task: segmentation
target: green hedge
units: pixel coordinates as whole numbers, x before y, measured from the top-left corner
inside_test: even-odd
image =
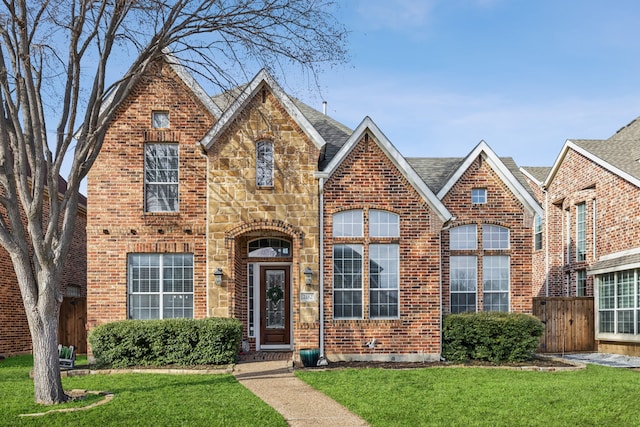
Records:
[[[539,339],[545,330],[541,321],[531,315],[513,313],[497,312],[480,312],[476,313],[453,314],[445,317],[443,324],[443,356],[446,360],[454,362],[465,362],[471,360],[489,361],[494,363],[511,362],[530,360],[539,345]]]
[[[242,336],[242,324],[237,319],[221,318],[201,319],[127,320],[100,325],[91,332],[88,339],[98,366],[118,368],[133,366],[155,366],[174,365],[185,366],[235,363],[238,354]]]

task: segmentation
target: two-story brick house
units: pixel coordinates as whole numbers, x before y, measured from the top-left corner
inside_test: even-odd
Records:
[[[538,288],[546,288],[548,296],[594,296],[595,310],[595,335],[599,351],[640,355],[640,123],[637,119],[606,140],[567,140],[552,168],[548,170],[525,168],[525,172],[536,190],[545,211],[544,221],[540,228],[541,236],[538,255],[534,254],[534,259],[543,259],[545,263],[535,270],[534,282]]]
[[[368,116],[353,130],[287,95],[264,70],[242,88],[210,98],[175,60],[158,61],[120,108],[106,136],[104,146],[88,178],[88,279],[89,329],[106,322],[125,319],[221,316],[239,318],[245,326],[244,339],[251,350],[293,350],[317,346],[328,359],[429,360],[439,358],[442,315],[450,312],[492,310],[531,312],[531,252],[534,217],[543,213],[512,159],[500,159],[483,141],[463,159],[405,159]]]

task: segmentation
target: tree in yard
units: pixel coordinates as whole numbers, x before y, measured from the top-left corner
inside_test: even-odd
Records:
[[[195,73],[219,85],[229,85],[246,64],[268,68],[278,76],[291,64],[315,76],[321,65],[343,62],[345,58],[345,31],[333,16],[334,0],[2,0],[0,7],[0,245],[9,253],[18,281],[31,333],[34,361],[34,394],[36,402],[47,404],[68,400],[61,385],[57,351],[57,328],[62,295],[60,283],[64,262],[71,244],[80,186],[99,153],[107,127],[117,108],[130,93],[149,65],[169,50]],[[124,63],[130,67],[116,82],[109,73]],[[60,188],[59,175],[68,169],[66,189]],[[56,123],[54,127],[47,127],[47,118]]]

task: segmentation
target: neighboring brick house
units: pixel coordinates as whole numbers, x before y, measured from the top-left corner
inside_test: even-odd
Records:
[[[594,296],[595,310],[595,335],[599,351],[640,355],[640,122],[636,120],[606,140],[567,140],[554,165],[543,178],[544,169],[524,168],[524,172],[538,188],[538,197],[545,208],[543,251],[547,254],[545,268],[538,270],[533,283],[546,283],[549,296]]]
[[[61,279],[61,283],[64,299],[61,309],[61,318],[65,321],[58,327],[64,336],[73,338],[74,342],[65,342],[65,344],[79,346],[86,349],[86,333],[85,326],[86,314],[84,302],[86,298],[86,236],[85,232],[86,220],[86,198],[82,195],[79,200],[78,212],[72,242]],[[32,346],[31,337],[24,308],[23,301],[14,270],[9,254],[2,248],[0,250],[0,356],[6,356],[31,352]],[[82,300],[78,307],[83,310],[74,310],[73,314],[68,313],[67,306],[72,300]],[[60,188],[64,190],[66,186],[66,182],[60,178]],[[72,328],[76,333],[69,333]]]
[[[433,360],[440,357],[442,315],[452,312],[492,309],[531,313],[531,252],[534,217],[543,213],[512,160],[498,158],[484,141],[463,159],[405,159],[368,117],[354,131],[287,95],[267,72],[261,71],[248,85],[210,99],[175,60],[157,62],[120,108],[105,138],[104,146],[88,178],[88,280],[89,328],[114,320],[178,317],[236,317],[244,323],[244,339],[251,350],[294,350],[319,346],[328,359]],[[454,233],[456,248],[449,242]]]

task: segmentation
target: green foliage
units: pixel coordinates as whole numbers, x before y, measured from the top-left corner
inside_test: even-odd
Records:
[[[50,427],[89,426],[165,427],[174,426],[287,426],[285,419],[241,384],[231,375],[225,373],[201,375],[147,374],[80,375],[61,379],[66,391],[75,390],[109,391],[115,395],[111,402],[82,411],[50,413],[40,417],[20,417],[19,414],[41,413],[45,411],[89,406],[103,400],[102,396],[90,395],[85,399],[52,406],[37,405],[33,400],[34,387],[29,375],[34,360],[30,355],[13,357],[0,361],[0,426],[45,426]],[[85,363],[86,359],[80,357],[80,362]]]
[[[133,366],[154,366],[175,365],[184,366],[235,363],[239,349],[242,335],[242,325],[237,319],[221,318],[199,319],[129,320],[110,323],[99,326],[91,332],[88,339],[98,366],[118,368]]]
[[[540,338],[544,332],[544,328],[540,320],[530,315],[514,313],[494,312],[453,314],[445,317],[443,323],[443,356],[446,360],[456,362],[465,362],[469,360],[487,361],[497,363],[529,360],[538,347]]]
[[[640,406],[637,401],[640,387],[640,373],[627,369],[589,365],[586,369],[571,371],[541,372],[479,367],[406,369],[399,370],[370,368],[366,369],[305,370],[296,371],[296,376],[340,403],[363,418],[373,427],[428,426],[466,427],[473,426],[501,427],[522,426],[539,427],[582,426],[639,426]]]

